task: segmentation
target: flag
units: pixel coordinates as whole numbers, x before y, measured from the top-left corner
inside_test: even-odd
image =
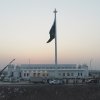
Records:
[[[48,41],[46,42],[48,43],[52,41],[55,37],[55,19],[54,22],[51,28],[49,33],[50,35],[50,37]]]

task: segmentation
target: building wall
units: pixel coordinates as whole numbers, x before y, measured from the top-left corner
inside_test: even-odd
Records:
[[[10,76],[11,73],[13,73],[13,77],[18,77],[24,79],[29,79],[31,77],[35,78],[34,77],[50,78],[84,78],[88,77],[88,66],[84,65],[78,66],[75,64],[58,64],[57,67],[53,64],[30,64],[32,65],[26,64],[24,64],[20,66],[15,66],[15,68],[10,66],[8,68],[8,74],[9,72],[8,76]]]

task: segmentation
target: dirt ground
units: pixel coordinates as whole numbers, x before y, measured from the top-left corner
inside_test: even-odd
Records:
[[[30,86],[26,85],[28,86],[18,85],[7,85],[9,86],[5,85],[6,86],[1,85],[0,88],[0,100],[100,100],[100,85],[95,84],[89,85],[89,84],[87,85],[32,85]]]

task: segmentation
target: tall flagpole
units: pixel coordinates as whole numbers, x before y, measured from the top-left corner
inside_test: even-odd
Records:
[[[56,23],[56,14],[57,12],[55,8],[54,12],[55,16],[55,78],[57,78],[57,36]]]
[[[57,68],[57,36],[56,23],[56,14],[57,12],[55,8],[54,12],[55,16],[55,64]]]

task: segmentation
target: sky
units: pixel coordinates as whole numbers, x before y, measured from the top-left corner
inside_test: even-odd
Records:
[[[48,41],[49,37],[49,31],[53,23],[54,19],[54,14],[53,12],[56,7],[57,11],[57,29],[58,57],[58,63],[61,64],[87,64],[90,68],[91,69],[100,69],[100,38],[100,0],[0,0],[0,68],[2,68],[9,63],[12,59],[16,58],[14,64],[28,64],[29,62],[33,64],[51,64],[55,62],[55,42],[54,40],[49,43],[45,43]],[[91,68],[90,65],[90,61],[91,63]]]

